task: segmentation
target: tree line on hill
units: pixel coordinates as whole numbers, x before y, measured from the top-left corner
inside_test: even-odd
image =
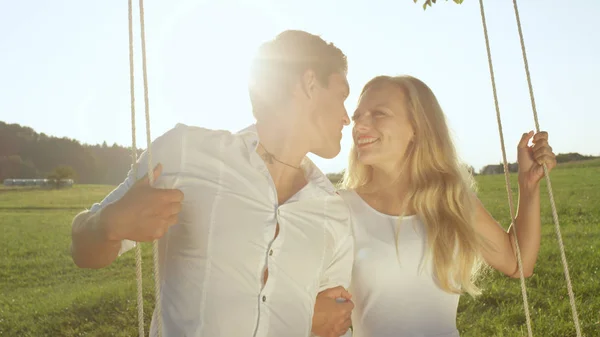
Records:
[[[131,166],[131,149],[114,144],[110,147],[105,142],[100,145],[81,144],[79,141],[65,137],[59,138],[36,132],[31,128],[15,124],[0,123],[0,181],[9,178],[29,179],[34,178],[50,178],[59,174],[62,178],[73,178],[77,184],[109,184],[113,185],[121,183]],[[138,155],[143,151],[138,150]]]
[[[83,144],[76,140],[65,137],[59,138],[36,132],[32,128],[15,124],[8,124],[0,121],[0,182],[9,179],[55,178],[57,177],[74,179],[76,183],[85,184],[104,184],[115,185],[121,183],[132,164],[131,149],[115,144],[108,146],[105,141],[102,145],[93,145]],[[477,173],[471,165],[467,168],[474,174],[504,174],[504,167],[501,163],[485,166]],[[558,163],[599,158],[592,156],[587,156],[577,153],[557,154]],[[344,173],[331,173],[327,176],[333,181],[338,181]],[[519,169],[517,163],[509,163],[509,172],[515,172]],[[138,157],[143,150],[137,149]]]

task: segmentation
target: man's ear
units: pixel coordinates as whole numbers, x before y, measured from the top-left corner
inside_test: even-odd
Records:
[[[310,99],[313,97],[315,88],[316,88],[317,83],[316,82],[317,80],[315,72],[312,70],[309,70],[305,71],[302,77],[301,84],[302,91],[306,97],[306,98]]]

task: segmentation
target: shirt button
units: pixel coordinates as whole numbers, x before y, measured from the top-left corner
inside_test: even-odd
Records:
[[[263,302],[266,302],[266,296],[263,296],[262,299]]]
[[[269,252],[269,256],[272,256],[273,254],[273,252],[272,248]]]

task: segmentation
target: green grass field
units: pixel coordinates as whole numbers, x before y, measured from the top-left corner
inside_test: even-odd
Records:
[[[83,270],[75,267],[69,253],[71,218],[80,211],[103,198],[113,187],[107,186],[86,185],[58,191],[42,190],[11,190],[0,187],[0,332],[0,336],[137,336],[137,320],[134,253],[125,254],[110,267],[100,270]],[[594,160],[577,164],[571,163],[559,166],[551,176],[581,326],[585,337],[600,336],[600,160]],[[576,336],[545,184],[542,187],[543,238],[539,260],[533,276],[526,280],[534,336]],[[458,326],[462,336],[527,336],[525,318],[519,280],[506,278],[491,270],[482,279],[483,295],[474,299],[464,295],[459,305]],[[481,199],[496,219],[506,226],[510,219],[503,175],[477,177]],[[145,245],[143,259],[146,330],[149,325],[153,300],[151,261],[151,245]],[[512,186],[516,196],[516,177],[512,176]]]

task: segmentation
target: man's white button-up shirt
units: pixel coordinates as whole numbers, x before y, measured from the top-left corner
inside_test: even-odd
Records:
[[[317,293],[322,290],[337,286],[349,287],[353,257],[350,217],[348,208],[325,175],[306,157],[302,165],[308,184],[284,204],[278,205],[276,190],[265,164],[256,152],[258,136],[254,125],[236,133],[206,129],[179,124],[153,142],[151,159],[153,166],[160,162],[163,166],[163,173],[154,184],[156,188],[179,188],[184,194],[183,208],[178,221],[159,241],[163,326],[163,336],[210,337],[310,337],[313,310]],[[147,172],[147,152],[139,160],[137,178],[132,174],[101,202],[93,205],[90,211],[94,212],[123,196],[133,183]],[[134,246],[133,242],[123,241],[121,254]],[[151,328],[151,336],[156,328],[156,311]],[[268,281],[263,284],[264,269],[268,269]],[[276,224],[281,227],[275,239]]]

